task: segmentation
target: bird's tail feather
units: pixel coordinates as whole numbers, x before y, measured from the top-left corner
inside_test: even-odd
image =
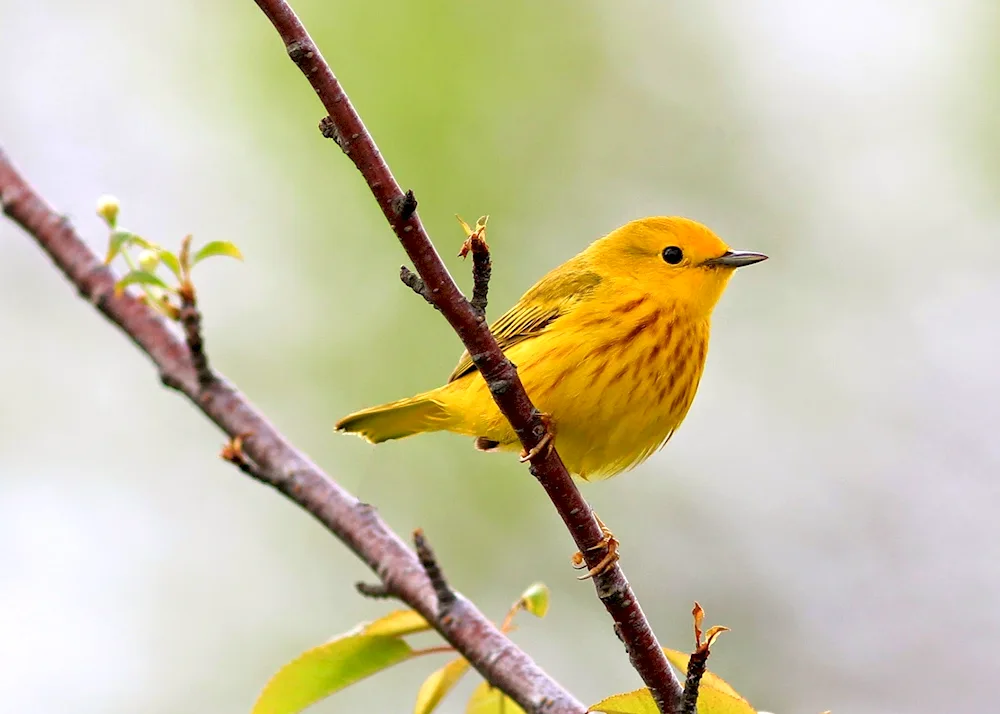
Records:
[[[351,433],[356,433],[372,443],[402,438],[416,434],[447,429],[451,420],[451,416],[445,406],[434,398],[434,391],[363,410],[344,417],[335,426],[336,430]]]

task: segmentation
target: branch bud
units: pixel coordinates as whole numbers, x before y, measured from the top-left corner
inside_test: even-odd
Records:
[[[96,209],[97,215],[104,219],[108,226],[113,229],[116,227],[117,219],[120,207],[120,203],[116,197],[109,195],[103,195],[98,199]]]
[[[138,263],[141,269],[146,272],[153,273],[159,265],[160,261],[160,255],[156,250],[142,250],[138,257]]]

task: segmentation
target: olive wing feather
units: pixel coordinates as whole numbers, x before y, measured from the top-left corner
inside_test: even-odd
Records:
[[[561,317],[572,311],[577,304],[592,294],[601,280],[600,275],[588,270],[566,270],[571,266],[563,266],[546,276],[524,294],[514,306],[492,324],[490,330],[504,352],[514,345],[539,335]],[[449,382],[477,370],[469,354],[466,350],[449,378]]]

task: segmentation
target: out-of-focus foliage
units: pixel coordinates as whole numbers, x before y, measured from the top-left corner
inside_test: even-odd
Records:
[[[414,714],[428,714],[434,710],[441,701],[455,686],[469,668],[469,662],[463,658],[459,657],[450,661],[434,672],[425,680],[418,691],[414,710]]]
[[[535,616],[540,618],[545,617],[548,611],[550,602],[550,589],[542,583],[535,583],[525,590],[518,602],[518,606]]]
[[[279,671],[264,690],[253,709],[253,714],[295,714],[315,702],[388,667],[410,658],[414,652],[406,642],[396,637],[352,635],[343,637],[308,651]]]
[[[252,714],[296,714],[312,704],[365,678],[410,658],[455,651],[447,646],[413,649],[402,637],[430,630],[430,626],[416,611],[398,610],[374,621],[360,626],[319,646],[306,651],[280,669],[268,682],[253,708]],[[469,669],[469,663],[459,656],[430,674],[417,691],[414,714],[430,714]],[[514,628],[514,620],[519,611],[524,610],[540,618],[547,613],[550,596],[550,590],[542,583],[534,583],[526,589],[508,611],[500,626],[501,632],[510,633]],[[476,689],[468,704],[468,710],[485,714],[498,713],[522,711],[505,694],[493,691],[488,687]],[[372,700],[367,707],[377,709],[385,705]]]
[[[176,303],[182,293],[193,296],[194,292],[191,271],[199,262],[211,257],[222,256],[243,260],[243,256],[235,244],[227,241],[211,241],[191,254],[191,235],[185,237],[177,254],[132,232],[119,229],[117,224],[120,208],[118,201],[113,196],[105,195],[98,200],[97,213],[105,222],[110,232],[106,254],[105,263],[110,265],[120,255],[128,269],[114,285],[117,293],[130,286],[137,286],[142,288],[142,300],[168,317],[177,320],[180,314],[180,304]],[[177,285],[170,285],[156,274],[161,265],[167,268],[177,281]]]
[[[491,687],[485,680],[479,684],[473,692],[468,702],[465,710],[466,714],[525,714],[523,709],[500,691]]]
[[[733,690],[725,681],[710,672],[706,672],[702,680],[696,707],[698,714],[758,714],[756,710]],[[658,714],[659,711],[648,689],[643,688],[630,692],[611,696],[590,707],[589,711],[604,714]],[[676,653],[682,656],[686,668],[687,655]],[[671,658],[671,662],[677,666],[678,662]]]
[[[724,680],[708,670],[702,677],[698,693],[697,708],[698,714],[756,714],[756,710]],[[630,692],[610,696],[591,706],[589,710],[606,714],[658,714],[658,710],[652,696],[647,688],[641,688]],[[664,648],[664,652],[671,664],[678,669],[682,682],[687,669],[690,655],[681,651]]]
[[[413,656],[414,651],[402,636],[428,630],[429,626],[419,614],[411,610],[400,610],[392,613],[307,651],[283,667],[267,684],[253,708],[252,714],[295,714],[314,703],[356,682]]]

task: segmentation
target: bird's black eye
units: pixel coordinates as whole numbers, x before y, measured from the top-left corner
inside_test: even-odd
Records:
[[[668,246],[663,251],[662,255],[665,262],[672,265],[675,265],[681,262],[683,258],[683,251],[677,246]]]

